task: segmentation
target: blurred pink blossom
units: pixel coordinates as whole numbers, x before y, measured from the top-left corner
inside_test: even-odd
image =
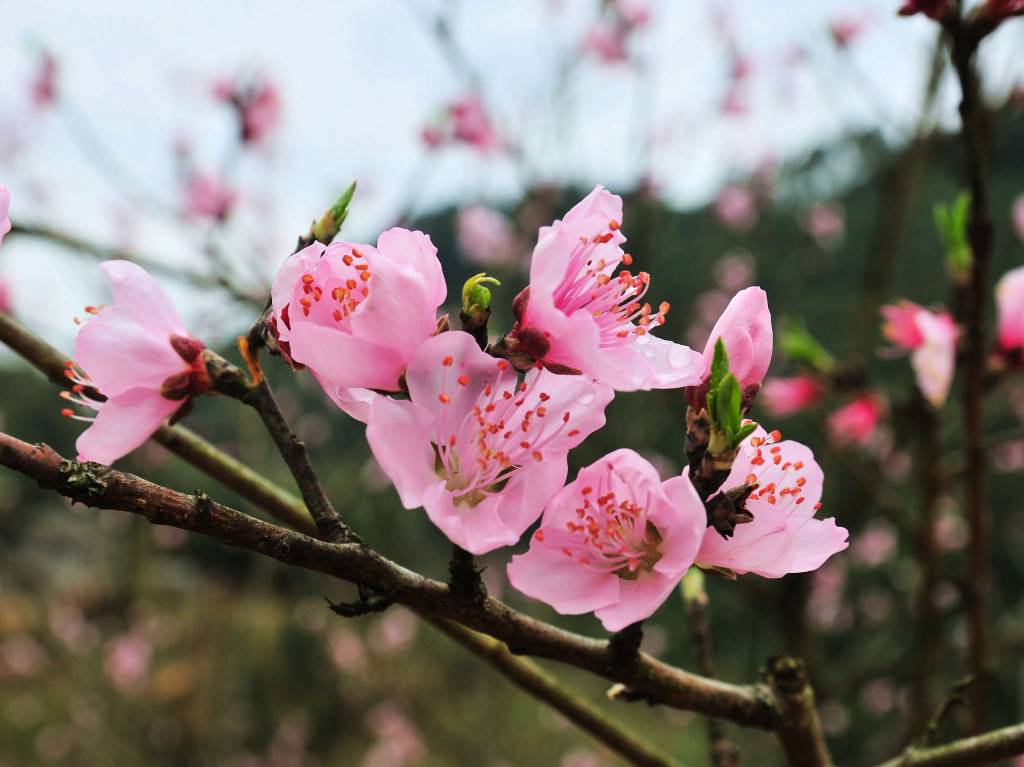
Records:
[[[750,253],[742,249],[735,249],[728,252],[716,261],[712,268],[712,274],[719,287],[730,292],[738,291],[751,285],[755,277],[754,258]]]
[[[497,150],[501,147],[501,141],[491,121],[481,97],[477,94],[471,94],[450,105],[449,110],[453,128],[453,135],[455,139],[474,147],[482,152],[487,153]]]
[[[817,203],[810,208],[805,217],[803,223],[804,228],[820,247],[825,250],[833,250],[842,239],[845,232],[845,219],[842,207],[834,203]]]
[[[1024,267],[1017,267],[1001,277],[996,286],[996,297],[998,320],[998,345],[1004,351],[1024,352]]]
[[[506,264],[514,260],[515,240],[508,219],[498,211],[483,205],[473,205],[460,210],[457,217],[457,236],[459,245],[470,261],[481,266],[489,266]]]
[[[57,87],[58,63],[56,58],[50,51],[42,50],[39,55],[36,70],[31,85],[31,102],[35,109],[40,110],[49,106],[57,100]]]
[[[104,661],[104,671],[113,685],[123,692],[135,692],[144,684],[149,672],[152,653],[152,644],[144,638],[134,633],[128,633],[112,639],[106,646]]]
[[[628,54],[626,48],[626,40],[624,29],[606,18],[595,21],[584,36],[582,47],[584,52],[594,56],[604,63],[620,63],[628,60]]]
[[[650,21],[651,14],[649,5],[647,0],[613,0],[613,6],[617,14],[626,25],[633,28],[644,26]]]
[[[419,730],[415,724],[401,709],[396,703],[384,702],[371,709],[366,716],[366,724],[378,740],[365,755],[361,763],[362,767],[405,767],[421,760],[426,754],[426,746]]]
[[[758,402],[771,414],[777,416],[788,416],[813,407],[820,402],[824,392],[822,384],[817,377],[809,374],[803,374],[790,377],[772,377],[765,380],[758,396]]]
[[[240,138],[243,143],[257,144],[263,142],[280,122],[281,108],[280,94],[276,86],[266,78],[259,77],[252,79],[221,79],[216,81],[213,88],[213,93],[215,97],[231,105],[236,111],[238,117]]]
[[[896,703],[895,689],[892,681],[886,678],[871,681],[861,689],[860,698],[865,707],[873,714],[880,716],[887,714],[895,707]]]
[[[0,184],[0,243],[2,243],[4,236],[11,230],[11,223],[9,217],[9,212],[10,194],[8,188]]]
[[[911,351],[911,364],[914,370],[918,387],[927,400],[935,407],[940,407],[945,401],[953,380],[956,358],[956,347],[959,331],[951,314],[947,312],[933,312],[909,301],[902,301],[897,304],[885,306],[881,311],[884,321],[882,329],[884,335],[901,349]]]
[[[750,230],[756,225],[758,218],[758,211],[754,193],[746,186],[735,184],[731,184],[722,188],[714,203],[714,212],[720,222],[727,227],[735,231],[745,232]]]
[[[1019,238],[1024,242],[1024,194],[1020,194],[1016,199],[1013,206],[1012,217],[1015,231]]]
[[[216,177],[205,173],[192,173],[186,182],[183,191],[183,212],[187,217],[197,219],[210,219],[222,222],[229,214],[238,200],[238,193],[229,187]]]
[[[846,444],[850,443],[865,447],[869,445],[875,435],[886,409],[885,400],[879,395],[870,392],[861,395],[831,413],[828,419],[828,427],[831,438],[838,444]]]
[[[348,628],[338,628],[331,633],[328,640],[330,658],[340,670],[348,672],[357,672],[365,669],[367,662],[367,652],[365,644],[359,634]]]
[[[38,641],[28,634],[16,634],[4,640],[0,647],[0,667],[15,675],[25,677],[31,677],[47,663],[47,656],[43,648]]]
[[[848,47],[864,34],[868,26],[868,17],[861,15],[842,14],[834,16],[829,22],[829,30],[835,44],[842,49]]]
[[[382,655],[392,655],[406,650],[412,645],[418,632],[418,619],[410,610],[396,606],[390,608],[380,617],[375,620],[368,630],[367,635],[367,641],[371,649],[376,653]]]
[[[851,554],[859,563],[868,567],[876,567],[890,560],[895,552],[897,544],[896,533],[888,522],[876,521],[870,523],[860,534],[855,537],[851,549]]]

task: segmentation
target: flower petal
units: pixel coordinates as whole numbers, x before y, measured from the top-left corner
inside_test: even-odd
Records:
[[[102,405],[92,425],[79,436],[76,445],[79,460],[96,462],[108,465],[141,445],[160,427],[164,420],[182,406],[181,402],[168,400],[152,389],[140,387],[128,390],[110,398]]]

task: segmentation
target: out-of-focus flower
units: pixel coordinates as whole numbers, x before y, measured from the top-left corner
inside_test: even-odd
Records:
[[[225,220],[238,200],[238,193],[214,176],[203,173],[192,173],[187,180],[183,192],[183,211],[186,216],[197,219],[209,219],[220,221]]]
[[[189,334],[169,298],[155,280],[139,266],[127,261],[104,261],[100,266],[111,283],[114,305],[87,309],[94,316],[84,322],[77,336],[74,363],[68,362],[67,375],[74,385],[71,392],[63,392],[62,396],[71,403],[97,411],[94,417],[76,415],[69,407],[61,411],[64,415],[93,423],[79,437],[76,444],[79,459],[109,464],[136,448],[152,435],[166,419],[187,404],[190,399],[209,390],[210,384],[202,357],[204,345]],[[91,387],[107,398],[103,402],[89,397],[86,392]]]
[[[1012,211],[1012,219],[1017,236],[1024,242],[1024,193],[1016,198]]]
[[[471,262],[483,266],[491,266],[505,264],[515,261],[515,239],[508,219],[498,211],[483,205],[475,205],[460,209],[457,218],[457,236],[459,245]]]
[[[868,446],[875,435],[886,409],[885,400],[879,395],[869,392],[859,396],[830,414],[828,421],[828,427],[831,438],[840,445],[851,443],[864,447]]]
[[[369,629],[367,637],[369,645],[375,653],[382,655],[392,655],[407,650],[413,642],[417,634],[419,623],[417,618],[410,610],[400,607],[393,607],[385,612],[380,618],[376,619]]]
[[[873,714],[877,716],[882,716],[889,713],[896,706],[896,698],[893,684],[890,679],[884,678],[871,681],[861,689],[860,698],[865,707]]]
[[[359,634],[350,628],[344,627],[333,630],[328,638],[329,654],[330,658],[340,670],[348,672],[358,672],[364,670],[367,664],[367,653],[366,646]]]
[[[810,208],[805,217],[803,223],[804,228],[815,241],[819,247],[825,250],[833,250],[842,239],[845,232],[845,219],[842,207],[834,203],[817,203]]]
[[[411,719],[395,703],[386,702],[377,705],[366,715],[366,723],[377,739],[376,744],[367,752],[361,764],[365,767],[406,767],[422,759],[426,754],[426,748],[419,730]]]
[[[577,478],[552,498],[527,553],[513,557],[508,567],[509,582],[520,592],[549,604],[561,614],[595,613],[607,631],[614,632],[652,615],[671,593],[692,564],[708,521],[704,506],[686,475],[662,481],[650,463],[631,450],[620,448],[580,471]]]
[[[753,192],[746,186],[735,184],[731,184],[722,188],[717,197],[714,204],[714,211],[716,216],[721,223],[732,230],[743,232],[748,231],[756,225],[758,218],[757,204]]]
[[[492,124],[482,99],[478,94],[471,94],[449,106],[449,114],[452,121],[453,135],[456,140],[468,144],[485,153],[491,152],[500,148],[502,142]]]
[[[5,281],[0,280],[0,313],[13,314],[13,306],[10,289]]]
[[[35,73],[31,85],[31,101],[34,108],[40,110],[52,105],[57,100],[57,86],[58,64],[56,57],[49,50],[42,50],[39,54]]]
[[[146,680],[150,668],[153,645],[145,638],[133,633],[128,633],[114,639],[109,642],[106,648],[103,668],[108,678],[117,689],[129,693],[137,691]]]
[[[702,380],[706,380],[710,374],[716,343],[721,338],[728,354],[730,372],[736,377],[742,389],[760,385],[770,365],[773,347],[773,335],[770,312],[765,291],[759,287],[749,287],[737,293],[733,298],[712,329],[703,353],[704,369]]]
[[[726,538],[713,527],[707,527],[696,561],[698,565],[726,568],[738,574],[752,572],[767,578],[778,578],[787,574],[815,570],[834,554],[847,548],[848,530],[837,526],[834,519],[818,520],[814,515],[820,507],[824,476],[810,449],[794,441],[779,441],[778,432],[768,434],[759,426],[742,444],[722,488],[725,493],[745,485],[756,485],[745,502],[745,507],[753,516],[753,520],[736,526],[731,537]]]
[[[2,243],[4,237],[11,229],[11,223],[9,217],[9,209],[10,197],[9,190],[4,186],[0,184],[0,243]]]
[[[613,8],[620,18],[628,27],[635,28],[646,25],[650,20],[651,14],[649,4],[644,0],[613,0]]]
[[[238,117],[240,139],[243,143],[252,144],[262,143],[279,123],[281,114],[281,98],[277,87],[267,79],[261,77],[254,79],[223,79],[216,82],[213,91],[215,96],[234,108]]]
[[[834,16],[829,22],[829,31],[834,42],[839,48],[846,48],[863,35],[867,27],[867,17],[847,15]]]
[[[342,410],[361,420],[366,420],[374,394],[369,390],[398,391],[401,387],[400,378],[412,353],[437,330],[437,309],[446,297],[446,285],[436,250],[429,237],[420,232],[394,228],[380,235],[376,246],[338,242],[328,246],[316,242],[288,258],[277,272],[272,289],[273,328],[283,351],[294,361],[309,367],[326,393]]]
[[[897,544],[897,538],[891,525],[880,520],[869,524],[864,531],[855,537],[851,550],[852,556],[860,563],[868,567],[876,567],[890,560],[895,552]]]
[[[780,377],[769,378],[765,380],[758,396],[758,402],[773,416],[788,416],[813,407],[819,403],[824,393],[823,387],[817,376],[802,374],[786,378]]]
[[[905,0],[903,4],[898,11],[899,15],[906,16],[914,15],[918,13],[922,13],[934,20],[940,20],[950,13],[951,8],[948,0]]]
[[[996,287],[996,297],[998,321],[998,345],[1003,351],[1024,350],[1024,266],[1009,271],[1001,277]]]
[[[5,671],[23,677],[33,677],[47,662],[47,656],[43,648],[36,639],[27,634],[16,634],[4,640],[0,645],[0,671]]]
[[[618,268],[632,264],[632,257],[622,252],[622,200],[599,185],[561,220],[542,228],[531,261],[529,286],[514,300],[515,325],[506,338],[510,359],[523,370],[538,362],[559,372],[580,372],[622,391],[689,386],[698,383],[703,369],[703,358],[688,347],[654,337],[649,332],[662,323],[670,305],[662,301],[656,314],[643,299],[650,282],[650,274]]]
[[[588,30],[583,40],[583,52],[594,56],[604,63],[620,63],[628,60],[628,53],[626,47],[626,36],[622,27],[607,19],[598,19]]]
[[[452,542],[478,555],[516,542],[539,516],[548,500],[565,483],[568,451],[604,424],[604,409],[613,396],[612,389],[582,376],[559,376],[543,370],[531,370],[521,384],[507,360],[497,360],[481,351],[470,334],[454,330],[423,341],[410,359],[405,375],[410,399],[401,401],[378,396],[372,403],[366,436],[377,460],[396,487],[405,508],[423,507],[431,520]]]
[[[911,362],[920,391],[933,406],[939,407],[944,403],[950,388],[955,370],[956,344],[959,332],[952,316],[947,312],[933,312],[910,302],[904,301],[897,304],[883,307],[881,311],[884,319],[883,334],[901,349],[911,351]]]

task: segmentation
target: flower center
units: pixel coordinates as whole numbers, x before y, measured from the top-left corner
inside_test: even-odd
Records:
[[[351,247],[349,251],[322,257],[336,259],[325,271],[326,275],[321,277],[319,267],[301,276],[302,296],[297,302],[304,316],[325,325],[335,324],[347,328],[349,318],[369,295],[372,275],[363,253],[357,248]],[[288,314],[294,314],[295,307]]]

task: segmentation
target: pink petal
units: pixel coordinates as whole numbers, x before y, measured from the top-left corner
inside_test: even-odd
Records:
[[[723,340],[728,353],[730,371],[736,376],[742,388],[761,383],[769,367],[773,348],[773,335],[766,293],[760,287],[749,287],[736,294],[714,326],[704,351],[704,377],[709,376],[715,347],[719,337]]]
[[[293,321],[289,341],[292,358],[314,370],[318,377],[328,380],[332,386],[367,388],[395,391],[399,389],[398,380],[405,366],[405,359],[400,350],[323,326],[310,323]]]
[[[511,529],[501,515],[503,494],[490,494],[474,507],[454,505],[452,493],[445,488],[443,483],[438,483],[428,488],[423,497],[423,506],[430,520],[454,543],[473,554],[480,555],[517,542],[523,533]]]
[[[170,345],[170,335],[165,331],[155,330],[153,324],[134,307],[116,305],[103,309],[95,316],[84,323],[76,338],[75,362],[86,372],[100,392],[109,397],[115,396],[136,387],[145,387],[157,391],[166,378],[185,369],[186,364]]]
[[[424,495],[432,484],[442,484],[434,470],[435,457],[431,439],[432,419],[429,413],[414,403],[407,401],[396,401],[382,396],[376,398],[371,405],[366,434],[371,450],[384,472],[395,485],[405,508],[414,509],[422,505]]]
[[[96,462],[109,465],[145,442],[182,403],[165,399],[156,391],[141,387],[125,391],[107,400],[100,409],[93,424],[79,436],[76,445],[79,460]]]
[[[1010,350],[1024,347],[1024,265],[1007,272],[998,282],[996,288],[996,299],[998,314],[998,330],[999,344],[1003,349]],[[1024,196],[1020,201],[1020,206],[1024,212]]]
[[[922,344],[911,353],[911,364],[914,370],[918,387],[927,400],[935,407],[941,407],[948,395],[954,377],[958,331],[952,317],[947,314],[937,314],[924,310],[916,316],[916,323],[921,332]]]
[[[594,611],[618,601],[621,581],[614,575],[593,570],[564,555],[555,545],[541,544],[534,541],[526,554],[513,556],[506,570],[511,585],[526,596],[546,602],[562,615],[576,615]]]
[[[619,597],[617,601],[604,607],[599,608],[594,612],[608,632],[617,632],[632,624],[650,617],[673,592],[680,578],[669,578],[656,571],[642,574],[635,580],[619,580]]]
[[[667,480],[660,486],[666,502],[658,508],[651,518],[663,533],[662,557],[654,567],[655,571],[669,578],[681,579],[695,559],[707,527],[707,514],[704,505],[689,479],[687,473]]]
[[[4,186],[0,184],[0,243],[2,243],[4,236],[11,230],[11,223],[9,219],[9,205],[10,195],[8,189]]]
[[[141,267],[128,261],[120,260],[110,260],[100,264],[110,283],[115,305],[132,308],[138,312],[138,316],[145,325],[166,334],[189,335],[170,299],[153,277]]]

